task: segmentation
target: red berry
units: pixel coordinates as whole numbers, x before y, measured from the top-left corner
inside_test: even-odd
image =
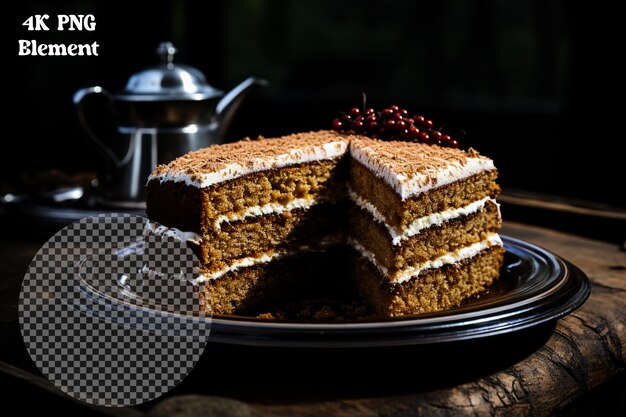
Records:
[[[332,123],[332,125],[333,129],[337,131],[341,131],[343,127],[343,123],[338,119],[334,119]]]
[[[415,122],[418,124],[423,125],[425,121],[426,120],[424,116],[419,116],[415,117]]]
[[[369,108],[365,110],[365,114],[368,115],[373,115],[375,114],[375,110],[373,108]]]
[[[433,139],[433,140],[437,141],[441,140],[443,136],[441,132],[439,131],[434,131],[430,132],[430,134]]]
[[[351,114],[356,117],[357,116],[361,114],[359,113],[361,113],[359,108],[353,107],[350,111]]]
[[[384,117],[388,117],[393,115],[395,111],[389,108],[388,108],[383,110],[382,115]]]
[[[441,140],[441,146],[444,146],[454,148],[458,148],[459,145],[457,141],[453,139],[448,135],[442,135]]]
[[[424,124],[427,128],[432,129],[433,125],[433,124],[432,120],[426,120],[425,119]]]
[[[389,107],[392,111],[397,112],[399,109],[400,108],[396,105],[393,105]]]
[[[431,139],[428,133],[424,131],[423,131],[419,133],[418,138],[419,141],[425,143],[431,143]]]
[[[404,129],[408,126],[407,125],[406,121],[402,120],[400,120],[396,122],[396,124],[400,129]]]

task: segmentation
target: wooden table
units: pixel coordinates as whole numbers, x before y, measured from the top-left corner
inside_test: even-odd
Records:
[[[12,402],[26,415],[60,408],[65,412],[121,416],[295,416],[323,415],[336,416],[405,416],[422,415],[445,416],[474,415],[510,416],[589,415],[626,415],[626,253],[615,245],[519,223],[506,222],[503,233],[543,246],[570,261],[587,273],[592,283],[591,297],[581,308],[555,323],[488,339],[429,347],[410,347],[349,350],[321,349],[298,349],[294,353],[278,349],[243,347],[209,344],[201,361],[186,379],[162,399],[136,407],[120,408],[94,407],[75,401],[61,393],[39,374],[29,358],[21,340],[17,318],[17,303],[21,280],[32,257],[46,239],[0,238],[0,383],[3,387],[3,407]]]

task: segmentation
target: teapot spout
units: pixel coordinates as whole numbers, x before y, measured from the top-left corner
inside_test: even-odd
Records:
[[[216,107],[216,114],[218,122],[218,132],[220,140],[222,140],[231,124],[234,116],[244,99],[253,87],[260,86],[267,86],[268,82],[266,80],[253,77],[249,77],[226,94],[218,103]]]

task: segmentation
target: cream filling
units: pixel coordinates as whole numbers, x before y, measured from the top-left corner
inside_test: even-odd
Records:
[[[189,231],[183,231],[179,229],[175,228],[167,227],[151,221],[148,221],[144,228],[144,234],[149,233],[154,235],[159,236],[169,237],[177,240],[183,242],[191,242],[199,245],[202,241],[202,236],[197,233]]]
[[[147,181],[158,180],[162,183],[167,181],[182,182],[189,186],[200,188],[205,188],[215,184],[230,180],[253,173],[303,163],[332,159],[345,154],[348,146],[348,142],[344,140],[338,140],[318,145],[310,146],[300,149],[290,149],[286,153],[264,158],[255,158],[245,164],[233,163],[228,164],[220,170],[208,173],[191,175],[181,171],[169,171],[159,175],[150,175]]]
[[[219,278],[230,272],[233,272],[243,268],[269,263],[282,258],[307,252],[321,251],[345,241],[345,237],[341,234],[327,236],[319,241],[315,247],[306,245],[293,250],[272,250],[264,253],[257,256],[240,258],[231,261],[231,263],[222,269],[209,273],[201,273],[194,281],[194,283],[200,283]]]
[[[351,199],[361,208],[369,212],[377,222],[385,226],[389,233],[392,239],[392,243],[395,247],[405,240],[417,234],[423,230],[433,226],[438,226],[447,221],[475,213],[483,209],[487,202],[491,202],[497,205],[499,211],[499,205],[494,198],[488,197],[475,201],[463,207],[450,209],[435,213],[416,219],[406,227],[398,229],[388,224],[385,218],[374,205],[359,195],[350,188],[348,192]]]
[[[204,274],[200,273],[193,281],[193,283],[199,283],[207,280],[216,279],[224,275],[229,272],[238,270],[238,269],[271,262],[273,260],[288,255],[288,251],[271,251],[255,257],[247,257],[233,260],[227,267],[209,274]],[[169,228],[150,221],[149,220],[144,229],[144,234],[149,233],[159,236],[163,236],[170,237],[183,242],[192,242],[200,244],[202,240],[202,236],[194,232],[187,232],[174,228]]]
[[[217,217],[214,223],[214,228],[219,231],[223,222],[231,222],[243,220],[247,218],[271,214],[278,214],[301,208],[308,208],[324,200],[309,199],[305,198],[299,198],[290,201],[286,204],[276,203],[270,203],[260,206],[256,206],[250,207],[239,213],[231,213]]]
[[[377,263],[376,256],[359,242],[352,238],[348,239],[349,244],[363,256],[369,260],[391,283],[400,284],[420,275],[424,271],[430,269],[437,269],[443,266],[460,262],[473,257],[482,251],[493,246],[502,246],[503,244],[501,239],[497,233],[492,233],[484,240],[448,253],[438,258],[413,265],[401,270],[396,271],[391,275],[389,275],[389,269]]]
[[[279,259],[289,254],[287,251],[271,251],[255,257],[246,257],[237,259],[223,269],[210,273],[201,273],[194,281],[194,283],[199,283],[217,279],[230,272],[236,271],[239,269],[253,266],[268,263],[276,259]]]
[[[314,199],[301,198],[292,200],[286,204],[276,203],[269,203],[262,206],[256,206],[250,207],[242,212],[237,213],[233,212],[226,215],[221,215],[215,219],[213,226],[216,230],[220,230],[223,223],[243,220],[247,218],[273,214],[279,214],[301,208],[309,208],[326,200],[318,199]],[[201,243],[202,237],[199,233],[185,231],[175,228],[171,228],[149,221],[145,227],[154,235],[171,237],[181,241],[190,241],[197,244]]]

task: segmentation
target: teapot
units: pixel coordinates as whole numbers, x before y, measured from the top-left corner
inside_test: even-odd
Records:
[[[268,84],[265,80],[250,77],[225,94],[209,85],[200,70],[188,66],[174,64],[174,56],[177,50],[171,42],[162,42],[156,52],[161,56],[161,64],[140,71],[130,77],[123,91],[112,93],[99,86],[80,89],[73,96],[79,119],[88,137],[95,145],[105,163],[106,171],[99,180],[99,201],[117,207],[140,208],[145,204],[145,185],[150,174],[158,164],[166,163],[188,152],[215,144],[223,143],[226,131],[243,99],[253,87]],[[99,135],[89,121],[94,117],[87,117],[86,97],[95,95],[103,96],[111,109],[107,117],[113,121],[114,130],[112,135]]]

